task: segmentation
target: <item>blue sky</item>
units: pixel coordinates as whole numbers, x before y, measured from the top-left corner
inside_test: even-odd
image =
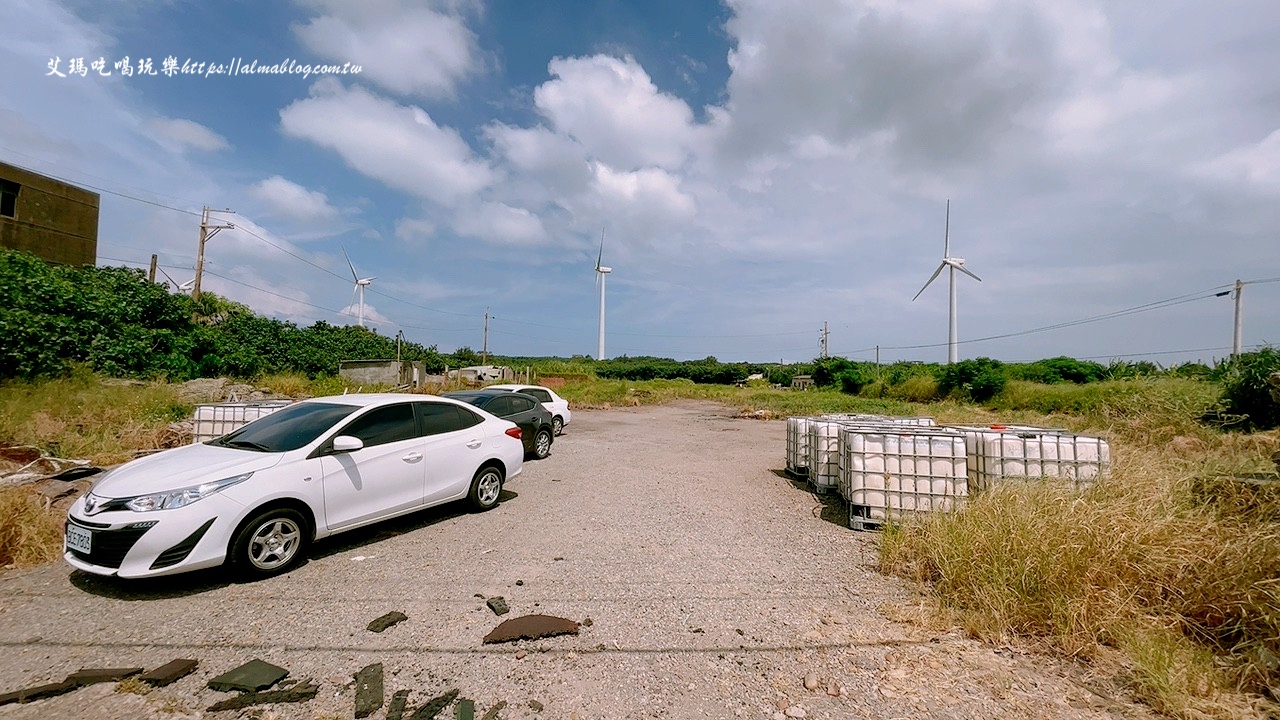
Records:
[[[377,276],[366,299],[367,325],[441,348],[480,347],[488,307],[490,352],[515,355],[595,355],[598,307],[593,268],[603,228],[609,276],[606,353],[761,361],[811,359],[825,320],[833,355],[935,361],[946,359],[946,275],[911,302],[941,258],[945,202],[951,199],[951,247],[983,281],[959,277],[960,354],[1018,361],[1058,355],[1176,361],[1222,357],[1231,344],[1232,298],[1212,296],[1235,281],[1280,279],[1280,44],[1280,9],[1270,2],[1133,4],[1066,0],[1034,4],[1011,0],[638,2],[302,1],[97,3],[19,0],[9,5],[0,56],[8,72],[0,103],[0,160],[103,189],[98,263],[145,265],[152,252],[179,284],[192,277],[200,207],[231,208],[237,227],[210,241],[205,288],[298,324],[356,322],[344,246],[363,276]],[[125,77],[112,66],[125,58],[223,63],[360,65],[359,74]],[[1245,286],[1245,345],[1280,341],[1280,281]],[[54,57],[66,74],[72,59],[105,59],[112,76],[48,75]]]

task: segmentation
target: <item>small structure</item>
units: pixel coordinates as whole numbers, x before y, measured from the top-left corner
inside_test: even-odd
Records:
[[[96,264],[100,199],[98,194],[0,161],[0,247],[31,253],[48,262],[74,266]]]
[[[801,390],[808,389],[814,386],[813,380],[811,375],[797,375],[792,378],[791,387],[793,389],[799,389]]]
[[[339,362],[339,376],[356,385],[387,385],[412,389],[418,389],[426,380],[425,365],[420,361],[400,361],[388,359],[389,360],[352,360]]]
[[[449,380],[458,380],[464,383],[476,385],[506,381],[514,381],[515,373],[510,367],[502,366],[483,365],[467,367],[449,371]]]

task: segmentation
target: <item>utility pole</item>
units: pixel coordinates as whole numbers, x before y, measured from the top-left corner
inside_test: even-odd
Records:
[[[824,358],[828,357],[828,350],[829,330],[827,321],[824,321],[823,327],[820,331],[820,356]]]
[[[1242,292],[1244,284],[1241,280],[1237,279],[1234,288],[1234,322],[1233,345],[1232,358],[1238,358],[1241,353],[1242,347]]]
[[[223,229],[234,229],[234,224],[210,225],[209,221],[210,208],[205,206],[202,212],[202,219],[200,227],[198,251],[196,263],[194,283],[192,288],[191,297],[193,301],[198,301],[200,297],[206,242]],[[219,212],[233,212],[228,209]]]
[[[488,327],[490,316],[488,307],[486,307],[484,318],[483,345],[482,348],[482,364],[487,365],[487,349]]]
[[[158,260],[158,254],[151,254],[150,265],[148,279],[150,283],[155,283]]]
[[[403,330],[397,331],[396,360],[399,364],[401,360],[401,347],[403,340]]]

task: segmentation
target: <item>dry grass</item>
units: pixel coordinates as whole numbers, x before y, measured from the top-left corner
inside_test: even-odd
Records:
[[[126,678],[118,682],[115,689],[116,693],[124,693],[140,695],[148,695],[153,691],[153,686],[141,680],[137,676]]]
[[[29,488],[0,488],[0,567],[10,566],[27,567],[52,561],[60,557],[62,545],[62,514],[46,511],[42,499]]]
[[[1280,683],[1280,668],[1271,661],[1280,651],[1280,488],[1259,487],[1213,475],[1233,465],[1235,439],[1208,446],[1199,459],[1180,458],[1156,447],[1120,447],[1112,479],[1081,494],[1042,483],[1012,483],[971,501],[965,510],[885,532],[882,545],[882,569],[929,584],[946,610],[958,612],[964,627],[974,636],[994,641],[1012,635],[1044,638],[1066,655],[1088,658],[1101,646],[1117,647],[1129,657],[1134,691],[1162,712],[1187,718],[1242,717],[1254,702],[1246,696]]]
[[[189,417],[192,408],[178,401],[174,387],[162,384],[131,385],[107,384],[92,375],[79,375],[68,378],[43,382],[12,382],[0,386],[0,444],[34,446],[54,457],[87,460],[96,465],[114,464],[130,459],[136,450],[157,448],[170,422]]]

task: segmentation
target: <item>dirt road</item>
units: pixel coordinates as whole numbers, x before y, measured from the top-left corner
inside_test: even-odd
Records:
[[[726,408],[708,404],[679,405],[580,412],[545,461],[528,463],[497,509],[481,515],[446,507],[340,537],[315,547],[310,562],[284,577],[251,584],[229,584],[216,572],[145,583],[110,582],[75,573],[62,564],[0,575],[0,691],[59,680],[82,667],[156,666],[175,658],[196,658],[202,663],[194,675],[144,696],[116,693],[112,683],[33,703],[0,707],[0,718],[240,717],[246,711],[204,712],[228,694],[205,689],[208,678],[257,657],[320,684],[320,695],[305,704],[268,706],[266,718],[352,718],[352,674],[371,662],[385,665],[387,699],[397,689],[410,690],[409,710],[454,687],[481,711],[504,699],[503,718],[773,718],[777,716],[821,718],[1072,718],[1149,717],[1141,706],[1101,697],[1074,679],[1076,671],[1042,657],[982,646],[954,632],[941,634],[890,619],[909,616],[913,595],[902,583],[873,571],[877,536],[849,531],[811,495],[778,474],[784,451],[785,423],[734,419]],[[504,596],[514,615],[543,613],[590,622],[579,635],[483,646],[481,638],[499,622],[481,597]],[[379,635],[365,630],[368,621],[396,609],[410,618]]]

